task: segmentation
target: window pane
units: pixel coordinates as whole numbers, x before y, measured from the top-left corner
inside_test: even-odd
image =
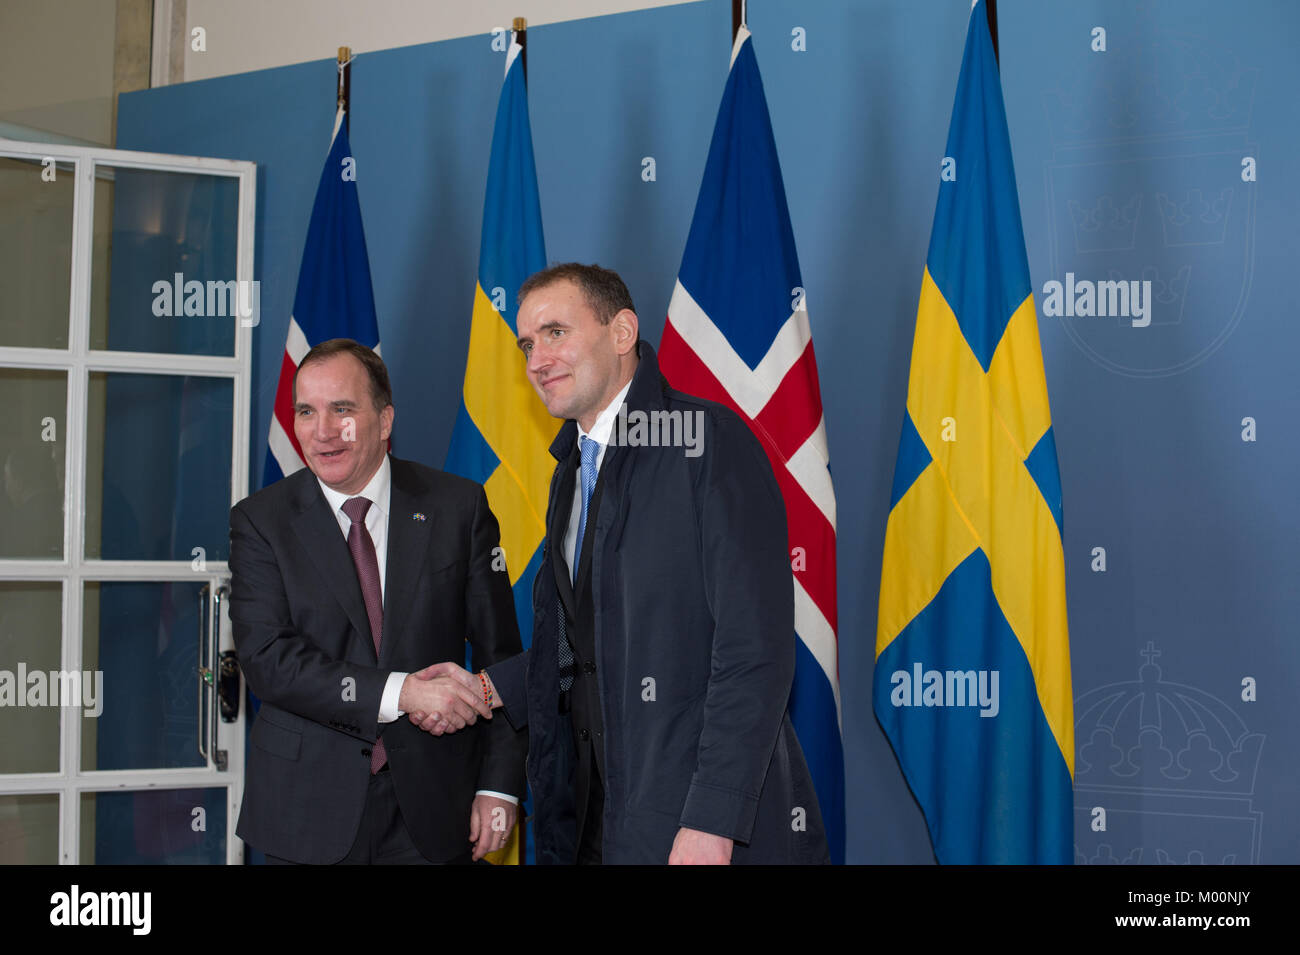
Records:
[[[81,701],[65,698],[60,689],[66,686],[57,678],[61,660],[62,584],[58,582],[0,581],[0,773],[58,772],[60,745],[59,735],[61,702],[74,706]]]
[[[81,797],[81,864],[115,865],[122,864],[225,864],[227,819],[225,788],[84,793]]]
[[[81,765],[85,771],[198,767],[206,765],[197,750],[198,733],[197,650],[199,618],[198,600],[204,579],[189,583],[122,582],[88,582],[84,589],[83,668],[102,673],[101,711],[96,719],[83,721]]]
[[[72,237],[75,172],[72,163],[47,166],[37,159],[0,158],[0,346],[68,348]]]
[[[228,525],[231,491],[233,384],[232,379],[96,372],[89,376],[85,555],[89,558],[144,560],[225,560],[229,551]]]
[[[59,795],[52,794],[30,794],[0,795],[0,865],[25,864],[53,865],[58,863],[59,825]]]
[[[6,412],[0,415],[0,452],[3,481],[0,496],[0,558],[59,558],[63,557],[65,444],[64,439],[67,379],[64,371],[0,368],[0,405]]]
[[[234,352],[235,331],[239,319],[228,296],[236,276],[238,208],[238,180],[230,177],[100,166],[96,166],[96,254],[93,265],[92,300],[107,301],[107,310],[92,309],[90,344],[95,349],[231,356]],[[251,287],[245,291],[244,305],[256,304]],[[100,209],[110,210],[101,221]]]

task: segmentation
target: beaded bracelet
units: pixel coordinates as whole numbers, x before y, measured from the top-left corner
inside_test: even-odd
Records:
[[[493,695],[491,686],[484,671],[480,671],[478,675],[482,686],[484,699],[485,704],[490,708],[492,703]]]

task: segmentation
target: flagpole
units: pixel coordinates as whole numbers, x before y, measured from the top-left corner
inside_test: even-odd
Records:
[[[344,111],[344,121],[347,125],[350,132],[350,87],[351,51],[350,47],[342,46],[338,48],[337,59],[339,75],[338,79],[337,100],[338,107]]]
[[[526,19],[522,17],[515,17],[513,21],[514,38],[521,48],[520,54],[521,68],[523,72],[524,81],[526,86],[527,80],[527,66]]]
[[[745,0],[732,0],[732,40],[734,45],[735,38],[741,26],[746,24],[746,5]]]
[[[997,18],[997,0],[984,0],[992,45],[995,56],[995,60],[998,64],[1000,73],[999,40]]]

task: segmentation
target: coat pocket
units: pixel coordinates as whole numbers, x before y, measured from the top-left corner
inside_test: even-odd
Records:
[[[302,738],[302,734],[268,721],[260,716],[255,723],[250,736],[251,744],[267,752],[288,760],[297,760],[300,754]]]

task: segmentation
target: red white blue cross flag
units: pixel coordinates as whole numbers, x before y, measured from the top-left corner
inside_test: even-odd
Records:
[[[746,420],[769,456],[786,505],[795,601],[796,669],[790,704],[791,717],[816,787],[833,862],[844,858],[844,794],[838,668],[836,589],[836,513],[816,363],[793,234],[766,101],[749,31],[742,25],[737,37],[694,215],[661,343],[660,366],[674,388],[728,405]]]
[[[306,237],[269,432],[263,487],[306,466],[293,427],[292,383],[299,362],[313,346],[333,338],[351,338],[379,353],[380,345],[370,273],[357,191],[355,167],[350,147],[344,109],[337,110],[331,146],[321,174]]]

